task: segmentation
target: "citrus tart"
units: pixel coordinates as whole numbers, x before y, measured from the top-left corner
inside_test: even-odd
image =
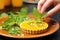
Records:
[[[30,34],[38,34],[43,33],[47,31],[48,25],[46,22],[42,22],[38,23],[37,22],[36,20],[26,20],[28,21],[24,21],[20,24],[20,28],[21,28],[23,32]]]

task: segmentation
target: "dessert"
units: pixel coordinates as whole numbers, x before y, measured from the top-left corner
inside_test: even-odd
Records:
[[[36,18],[32,19],[31,18],[28,20],[23,21],[20,25],[20,29],[21,28],[23,32],[30,34],[38,34],[46,32],[48,28],[48,24],[44,21],[44,17],[46,16],[46,13],[40,14],[40,13],[35,7],[33,10],[33,16]]]
[[[37,23],[36,20],[27,20],[29,21],[25,21],[20,24],[20,29],[21,27],[22,31],[30,34],[38,34],[43,33],[47,31],[48,25],[46,22]]]

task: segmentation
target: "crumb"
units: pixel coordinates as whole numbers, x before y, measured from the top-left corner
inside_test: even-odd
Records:
[[[2,26],[0,26],[0,29],[2,29]]]
[[[17,35],[20,36],[20,34]]]
[[[24,34],[21,34],[21,36],[24,36]]]

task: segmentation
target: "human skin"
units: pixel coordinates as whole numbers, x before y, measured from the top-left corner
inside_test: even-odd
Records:
[[[45,12],[47,8],[51,6],[53,4],[54,6],[55,7],[50,10],[48,12],[46,16],[46,17],[50,17],[54,14],[56,14],[54,13],[60,10],[60,0],[40,0],[38,3],[37,9],[41,12],[41,14]]]

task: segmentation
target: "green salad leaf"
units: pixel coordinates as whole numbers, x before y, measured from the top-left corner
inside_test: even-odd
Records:
[[[25,16],[27,16],[28,12],[28,8],[24,7],[26,8],[22,8],[20,12],[20,15]]]
[[[19,25],[20,25],[20,23],[24,21],[24,18],[22,16],[18,16],[16,19],[16,24]]]
[[[8,16],[8,14],[4,13],[3,12],[0,16],[1,17]]]
[[[47,13],[48,12],[44,12],[42,15],[37,9],[38,8],[34,8],[33,10],[33,14],[37,19],[37,23],[39,23],[45,20],[42,19],[45,18]]]
[[[21,18],[20,17],[13,14],[11,14],[8,19],[4,22],[2,26],[3,28],[4,29],[8,31],[9,31],[10,34],[17,34],[21,33],[21,31],[19,27],[20,26],[20,22],[19,22]],[[14,25],[18,25],[19,26],[14,26]],[[18,19],[18,20],[17,21],[17,19]]]
[[[33,14],[36,18],[40,19],[41,18],[41,14],[40,13],[37,9],[38,8],[33,8]]]
[[[19,27],[15,26],[13,26],[9,29],[9,33],[12,34],[21,34],[22,33]]]
[[[40,18],[45,18],[47,14],[47,12],[45,12],[41,15],[42,17]]]

